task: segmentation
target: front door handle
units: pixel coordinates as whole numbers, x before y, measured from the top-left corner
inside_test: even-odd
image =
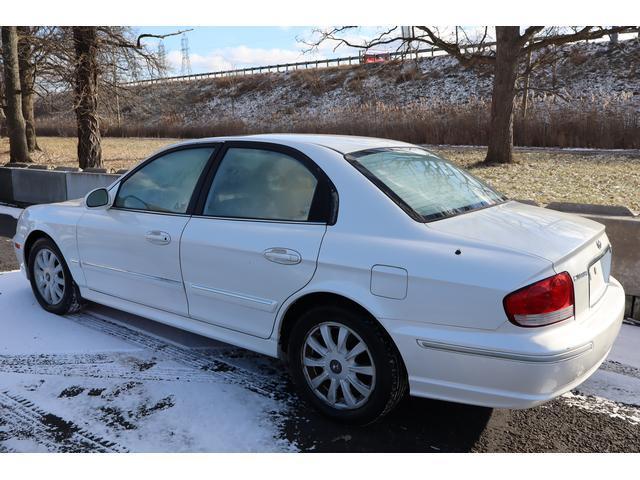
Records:
[[[155,231],[150,231],[145,234],[145,239],[149,242],[158,245],[168,245],[171,241],[171,236],[166,232],[154,230]]]
[[[297,264],[301,262],[301,258],[300,254],[296,251],[291,249],[277,247],[279,248],[269,248],[263,252],[263,256],[268,260],[277,263],[287,265],[293,265]]]

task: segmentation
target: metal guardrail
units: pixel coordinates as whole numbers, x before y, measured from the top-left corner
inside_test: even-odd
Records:
[[[125,86],[131,86],[186,81],[190,81],[213,78],[284,72],[292,70],[328,68],[362,63],[363,55],[297,62],[245,68],[176,76],[162,77],[151,79],[144,79],[124,83]],[[441,49],[436,47],[416,50],[405,52],[384,52],[393,60],[398,59],[403,60],[431,56],[438,54],[449,55]],[[488,48],[495,46],[495,42],[488,42],[480,44],[472,44],[461,48],[465,52]]]

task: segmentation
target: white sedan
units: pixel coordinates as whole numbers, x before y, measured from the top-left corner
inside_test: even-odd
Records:
[[[14,242],[17,256],[43,309],[59,314],[76,311],[86,299],[288,361],[294,381],[304,397],[326,415],[344,421],[368,423],[391,411],[406,394],[491,407],[524,408],[541,404],[573,388],[589,377],[606,357],[618,333],[623,318],[624,290],[610,274],[611,247],[602,225],[580,217],[510,201],[474,177],[427,150],[405,143],[374,138],[310,135],[263,135],[186,141],[156,153],[106,188],[94,190],[82,200],[28,207],[20,217]]]

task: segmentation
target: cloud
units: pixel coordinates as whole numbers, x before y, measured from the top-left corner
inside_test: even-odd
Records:
[[[211,72],[260,66],[307,61],[330,58],[350,56],[358,56],[359,48],[346,46],[338,40],[325,40],[314,48],[310,47],[321,37],[317,30],[327,30],[331,27],[320,27],[294,41],[289,48],[262,48],[243,45],[215,49],[205,53],[191,53],[190,58],[192,73]],[[356,27],[345,31],[336,37],[345,40],[354,45],[364,45],[390,28],[388,27]],[[478,41],[484,35],[484,29],[477,27],[465,27],[459,29],[460,40],[468,42]],[[180,50],[172,50],[166,55],[173,74],[180,74],[181,70],[182,59]],[[438,33],[447,39],[455,40],[455,27],[436,27]],[[371,50],[378,51],[393,51],[401,47],[400,42],[397,41],[389,44],[376,46]],[[400,35],[399,28],[390,35],[394,37]],[[417,47],[427,47],[424,43]]]
[[[193,72],[199,72],[216,71],[242,68],[252,66],[256,66],[303,61],[309,57],[304,55],[301,49],[281,49],[275,48],[271,49],[257,48],[249,47],[245,45],[240,46],[216,49],[206,54],[190,53],[190,61]],[[167,59],[174,72],[181,72],[182,56],[180,50],[173,50],[167,54]]]
[[[342,56],[357,55],[358,49],[353,48],[342,45],[335,41],[327,40],[311,51],[310,46],[304,42],[312,43],[318,36],[309,32],[308,36],[295,40],[289,48],[261,48],[244,45],[214,49],[206,53],[190,53],[191,68],[194,73],[203,72],[210,72],[248,67],[307,61]],[[353,43],[364,43],[372,34],[372,28],[359,28],[349,32],[344,37]],[[173,74],[180,74],[182,62],[181,50],[172,50],[167,53],[167,61]]]

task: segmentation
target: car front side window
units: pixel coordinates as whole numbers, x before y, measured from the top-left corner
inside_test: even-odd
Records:
[[[114,205],[116,208],[166,213],[182,214],[186,213],[196,185],[209,159],[214,151],[214,147],[203,147],[177,150],[158,157],[136,171],[122,183],[116,196]]]
[[[282,152],[252,148],[229,148],[224,157],[216,173],[202,213],[207,216],[268,220],[295,221],[310,221],[312,206],[318,185],[317,177],[295,158]]]

